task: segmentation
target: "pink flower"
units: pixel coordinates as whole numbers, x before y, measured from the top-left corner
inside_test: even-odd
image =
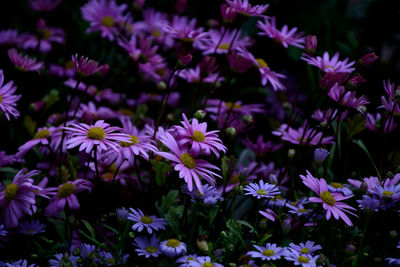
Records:
[[[396,95],[396,91],[400,89],[400,85],[396,87],[395,83],[390,83],[390,80],[385,80],[387,81],[383,81],[383,85],[384,89],[388,96],[387,97],[381,96],[381,100],[382,104],[379,108],[384,108],[391,113],[393,112],[394,115],[400,115],[400,108]]]
[[[258,20],[257,26],[263,31],[258,33],[258,35],[265,35],[279,42],[286,48],[290,45],[300,48],[303,48],[303,43],[305,43],[305,38],[302,32],[298,32],[296,27],[289,30],[287,25],[284,25],[280,31],[276,27],[275,20],[275,16],[270,19],[266,17],[264,23]]]
[[[130,138],[129,135],[122,133],[113,133],[116,131],[122,131],[122,129],[118,127],[110,127],[110,125],[106,123],[102,120],[98,120],[94,125],[89,125],[82,123],[77,124],[73,123],[70,125],[74,127],[64,127],[67,131],[71,133],[72,135],[70,139],[66,141],[67,149],[73,148],[80,145],[79,151],[85,150],[87,154],[96,146],[98,152],[111,148],[117,151],[120,146],[114,141],[130,142]]]
[[[32,140],[30,140],[18,148],[18,154],[21,156],[25,155],[31,149],[38,144],[46,145],[50,144],[48,138],[52,136],[52,135],[57,129],[54,127],[46,128],[48,127],[40,127],[42,128],[38,128],[38,130],[35,134]]]
[[[9,58],[16,68],[22,71],[35,71],[39,72],[39,70],[43,68],[44,62],[36,62],[36,58],[30,58],[26,55],[24,56],[18,52],[15,48],[13,48],[8,50],[8,54]]]
[[[226,3],[239,13],[240,15],[247,16],[258,16],[265,12],[270,4],[262,5],[258,5],[252,6],[249,4],[249,0],[226,0]]]
[[[370,103],[368,102],[367,99],[364,95],[358,98],[356,98],[356,91],[347,91],[346,93],[344,86],[339,86],[338,83],[334,83],[336,84],[329,90],[328,96],[332,98],[333,100],[346,107],[352,108],[356,108]]]
[[[16,104],[16,103],[21,97],[21,95],[16,95],[14,94],[16,90],[16,86],[13,86],[13,81],[9,81],[8,83],[3,86],[4,81],[4,77],[3,70],[0,70],[0,111],[4,113],[8,121],[9,119],[10,121],[10,115],[11,115],[16,118],[20,115],[19,111],[15,108]]]
[[[195,69],[191,68],[182,70],[178,73],[179,77],[185,80],[189,83],[197,83],[201,81],[205,82],[206,83],[212,83],[216,81],[216,80],[220,82],[224,80],[224,78],[223,77],[219,77],[218,73],[207,73],[207,76],[202,79],[200,69],[199,65],[198,67],[197,65]]]
[[[221,176],[208,169],[212,169],[219,170],[219,168],[207,162],[206,160],[194,158],[185,148],[180,148],[177,143],[173,136],[167,132],[165,132],[165,135],[161,137],[161,142],[170,149],[172,153],[166,152],[157,152],[157,154],[167,159],[172,161],[175,165],[174,169],[179,172],[179,177],[184,179],[188,186],[189,191],[193,191],[193,180],[197,189],[200,193],[204,194],[203,188],[200,179],[202,178],[212,185],[216,185],[215,184],[214,176],[221,177]]]
[[[266,211],[259,210],[259,213],[263,216],[272,221],[275,221],[275,219],[277,215],[273,210],[267,208]]]
[[[197,28],[196,27],[197,20],[194,18],[189,21],[189,18],[185,17],[174,16],[171,24],[169,25],[165,25],[164,30],[166,32],[170,34],[173,38],[178,39],[185,42],[190,43],[201,40],[207,37],[208,33],[203,32],[203,27]]]
[[[266,155],[266,154],[277,150],[281,148],[283,144],[276,144],[269,140],[265,142],[262,135],[260,134],[257,138],[257,139],[256,143],[254,143],[250,140],[248,136],[242,142],[245,146],[253,151],[256,155],[261,156]]]
[[[347,58],[342,61],[339,60],[339,54],[338,52],[334,54],[334,55],[330,60],[328,52],[324,52],[323,57],[318,56],[315,58],[308,55],[304,55],[301,58],[309,64],[317,67],[321,70],[325,72],[339,72],[350,73],[356,69],[352,67],[355,63],[354,61],[350,62],[348,62],[349,59]]]
[[[3,208],[2,213],[2,219],[5,223],[6,227],[14,227],[18,226],[18,222],[23,216],[23,212],[32,215],[32,211],[35,212],[36,208],[35,191],[41,190],[41,188],[37,186],[33,185],[33,180],[31,177],[39,174],[40,172],[36,170],[24,174],[28,169],[21,169],[15,176],[12,183],[8,184],[5,189],[0,192],[0,206]]]
[[[76,54],[72,56],[72,60],[75,66],[76,71],[80,74],[84,76],[89,76],[94,74],[97,72],[101,72],[102,74],[108,71],[109,68],[107,64],[99,66],[99,62],[93,60],[89,60],[86,56],[86,58],[82,56],[78,59],[78,55]]]
[[[59,216],[59,213],[65,208],[65,204],[68,203],[69,209],[76,210],[80,208],[79,202],[75,194],[75,193],[79,193],[85,190],[91,192],[92,188],[92,183],[89,181],[81,179],[78,179],[73,181],[69,181],[62,184],[56,189],[55,188],[52,194],[55,196],[51,199],[49,204],[45,210],[45,213],[50,215]]]
[[[340,193],[333,193],[329,192],[328,186],[326,181],[322,178],[318,179],[312,176],[312,174],[307,170],[307,176],[300,175],[303,183],[320,197],[310,197],[309,200],[311,202],[318,203],[322,203],[323,207],[326,211],[326,219],[329,220],[332,214],[337,221],[340,217],[347,225],[352,226],[352,223],[348,217],[344,212],[357,216],[348,210],[356,210],[356,209],[340,201],[353,197],[353,195],[349,196],[344,196]]]

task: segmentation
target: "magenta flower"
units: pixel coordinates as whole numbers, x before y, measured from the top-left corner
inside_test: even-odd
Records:
[[[196,27],[197,20],[194,18],[189,21],[189,18],[185,17],[180,17],[176,15],[173,19],[170,25],[165,25],[164,31],[170,34],[173,38],[178,39],[184,42],[189,43],[193,43],[194,41],[198,41],[203,39],[207,37],[208,33],[203,32],[203,27],[197,28]]]
[[[23,212],[32,215],[36,210],[35,190],[40,191],[41,189],[40,187],[33,185],[33,179],[30,177],[37,175],[41,172],[36,170],[25,173],[28,169],[21,169],[15,176],[12,183],[7,185],[4,190],[0,191],[0,205],[2,208],[2,219],[4,222],[6,227],[12,228],[18,226],[18,222],[23,216]]]
[[[49,12],[51,11],[59,5],[62,1],[63,0],[30,0],[28,1],[31,8],[36,11],[43,12]]]
[[[348,62],[349,59],[347,58],[342,61],[339,60],[339,54],[338,52],[334,54],[334,55],[330,60],[328,52],[324,52],[323,57],[317,56],[316,58],[308,56],[309,55],[304,55],[301,58],[309,64],[317,67],[321,70],[325,72],[337,72],[350,73],[356,69],[352,67],[355,63],[354,61],[350,62]]]
[[[276,144],[269,140],[265,142],[262,135],[258,135],[256,143],[254,143],[250,140],[248,136],[242,142],[245,146],[253,151],[256,155],[261,156],[265,155],[268,153],[273,152],[281,148],[283,144]]]
[[[73,123],[70,125],[74,127],[65,127],[66,130],[72,134],[71,138],[66,141],[67,149],[73,148],[80,145],[79,151],[85,150],[87,154],[96,146],[98,152],[111,148],[117,151],[120,146],[114,141],[130,142],[130,136],[126,134],[122,133],[113,133],[116,131],[122,131],[122,129],[118,127],[110,127],[110,125],[106,123],[102,120],[98,120],[94,125],[89,125],[82,123],[77,124]]]
[[[225,79],[223,77],[219,77],[219,73],[207,73],[207,76],[202,78],[201,75],[200,66],[196,66],[196,68],[192,68],[181,70],[178,75],[181,78],[185,80],[189,83],[198,83],[201,81],[207,83],[213,83],[216,81],[221,82]]]
[[[384,108],[391,113],[393,112],[394,115],[400,115],[400,107],[396,97],[396,91],[400,89],[400,85],[396,87],[395,83],[390,83],[390,80],[386,80],[388,81],[383,81],[383,85],[384,89],[388,96],[387,97],[381,96],[381,100],[382,104],[379,108]]]
[[[270,209],[266,209],[265,211],[259,210],[259,214],[260,214],[266,218],[272,221],[275,221],[275,219],[277,215],[274,211]]]
[[[238,13],[241,15],[246,16],[259,16],[266,11],[269,5],[270,4],[262,5],[258,5],[252,6],[249,4],[249,0],[226,0],[226,3],[234,9]]]
[[[101,35],[103,38],[107,38],[111,41],[115,40],[115,35],[119,35],[119,26],[122,26],[127,19],[127,16],[122,13],[127,9],[128,5],[124,4],[118,6],[115,0],[91,0],[81,8],[81,11],[83,19],[89,22],[90,26],[87,30],[87,32],[101,31]]]
[[[328,96],[333,99],[333,100],[346,107],[352,108],[356,108],[360,106],[364,106],[365,105],[370,103],[364,95],[358,98],[356,98],[356,91],[345,91],[345,87],[343,86],[339,86],[337,82],[329,91]]]
[[[22,156],[24,155],[35,146],[38,144],[46,145],[50,144],[48,138],[52,136],[54,132],[58,130],[54,127],[46,128],[48,127],[40,127],[42,128],[38,128],[38,129],[33,138],[33,139],[28,141],[23,145],[18,148],[18,154]]]
[[[39,70],[43,68],[44,62],[36,62],[36,58],[30,58],[26,55],[24,56],[18,52],[15,48],[13,48],[8,50],[8,54],[9,58],[16,68],[22,71],[35,71],[39,72]]]
[[[20,114],[18,110],[15,108],[16,104],[16,103],[21,97],[21,95],[16,95],[14,94],[16,90],[17,86],[13,86],[13,81],[10,81],[4,85],[4,77],[3,70],[0,70],[0,111],[3,112],[7,119],[8,120],[10,120],[10,116],[11,114],[14,118],[18,118]]]
[[[81,192],[85,190],[91,192],[92,188],[92,183],[89,181],[81,179],[66,182],[57,187],[53,192],[54,197],[50,200],[49,205],[45,208],[45,213],[51,215],[58,216],[61,211],[64,209],[67,202],[70,210],[76,210],[80,208],[79,202],[75,194]]]
[[[353,197],[353,195],[349,196],[344,196],[340,193],[330,193],[326,180],[322,178],[318,179],[312,176],[312,175],[308,170],[306,176],[300,175],[304,184],[320,197],[310,197],[309,200],[311,202],[318,203],[322,203],[323,207],[326,211],[326,219],[328,220],[331,218],[332,214],[337,221],[340,217],[347,225],[352,226],[352,223],[348,217],[344,212],[357,216],[348,210],[356,210],[356,209],[340,201]]]
[[[109,67],[106,64],[99,66],[99,62],[92,60],[90,60],[86,57],[81,56],[78,60],[78,54],[76,54],[72,56],[72,60],[76,70],[80,75],[85,76],[89,76],[94,74],[97,72],[101,72],[102,74],[108,71]]]
[[[167,132],[165,132],[165,135],[161,137],[161,142],[170,149],[172,153],[166,152],[157,152],[157,154],[171,161],[175,164],[174,169],[179,172],[179,177],[184,179],[188,186],[189,191],[193,191],[193,182],[200,193],[204,194],[203,188],[200,179],[202,178],[212,185],[215,185],[214,175],[215,177],[222,177],[209,169],[219,170],[219,168],[207,162],[206,160],[194,158],[185,148],[180,148],[177,143],[173,136]]]
[[[296,27],[289,30],[287,25],[284,25],[281,30],[277,30],[275,22],[275,17],[270,18],[265,18],[264,24],[262,21],[258,21],[257,26],[263,31],[258,33],[258,35],[265,35],[269,37],[282,44],[286,48],[288,48],[288,45],[294,46],[299,48],[303,48],[303,44],[305,43],[305,38],[302,32],[298,32]]]

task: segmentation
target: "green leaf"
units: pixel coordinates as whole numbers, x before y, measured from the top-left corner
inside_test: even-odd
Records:
[[[346,127],[348,138],[351,139],[357,134],[361,132],[365,129],[365,124],[366,120],[365,117],[361,116],[358,114],[356,114],[353,118],[349,118],[348,121],[347,127]]]
[[[36,127],[37,123],[34,121],[32,119],[29,115],[25,115],[27,116],[24,116],[24,122],[25,126],[27,129],[30,135],[33,136],[35,135]]]
[[[154,170],[155,168],[156,176],[156,181],[157,185],[161,186],[165,184],[166,182],[166,178],[169,170],[170,172],[171,168],[170,164],[166,163],[161,161],[151,160],[151,165],[152,163]]]
[[[96,234],[95,236],[95,232],[94,230],[90,224],[87,220],[83,220],[83,219],[81,220],[86,227],[89,231],[90,235],[91,233],[92,238],[95,238]]]
[[[172,205],[173,205],[178,201],[179,191],[177,190],[170,190],[167,195],[162,197],[161,204],[160,206],[157,201],[156,206],[156,207],[162,217],[165,213],[167,213],[169,209]]]

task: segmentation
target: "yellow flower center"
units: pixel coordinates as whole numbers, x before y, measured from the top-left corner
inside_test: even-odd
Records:
[[[333,66],[326,64],[325,67],[328,68],[329,68],[333,70],[335,68]]]
[[[161,32],[160,31],[156,29],[157,30],[154,30],[152,34],[153,34],[154,37],[160,37],[161,36]]]
[[[152,218],[148,216],[142,216],[140,220],[141,222],[145,224],[149,224],[153,222]]]
[[[385,190],[385,191],[382,192],[382,195],[386,197],[387,196],[393,196],[393,192]]]
[[[101,23],[103,26],[110,27],[114,26],[115,22],[113,18],[110,16],[104,16],[101,21]]]
[[[43,29],[42,35],[42,39],[45,40],[52,36],[52,34],[51,30],[47,29],[45,29],[44,31]]]
[[[240,174],[237,174],[233,176],[232,177],[229,182],[229,184],[235,184],[240,183],[240,179],[238,178],[240,178]]]
[[[106,134],[103,128],[95,126],[95,127],[90,128],[87,133],[87,137],[90,139],[97,140],[103,140],[105,138]]]
[[[183,165],[188,168],[191,169],[195,168],[196,164],[195,159],[192,157],[187,153],[183,153],[182,155],[181,153],[180,159]]]
[[[303,213],[309,212],[307,211],[309,210],[302,208],[304,209],[298,209],[298,212]]]
[[[49,130],[45,129],[43,129],[35,133],[34,139],[40,139],[48,137],[50,134]]]
[[[267,191],[263,189],[259,189],[258,191],[257,189],[257,194],[262,195],[266,195],[269,193]]]
[[[309,259],[307,257],[303,256],[299,256],[298,259],[299,262],[302,263],[309,263]]]
[[[109,258],[105,261],[109,264],[114,265],[116,262],[115,258],[111,258],[113,257]]]
[[[57,189],[58,197],[60,198],[64,198],[69,196],[73,193],[75,192],[75,188],[74,184],[70,183],[67,182],[60,186],[58,190]]]
[[[229,43],[226,43],[222,44],[217,48],[225,50],[229,50],[230,46]]]
[[[151,253],[155,253],[157,250],[157,248],[153,246],[147,246],[146,249],[147,252]]]
[[[273,256],[275,254],[274,250],[267,249],[265,250],[261,253],[265,256]]]
[[[203,142],[205,139],[205,135],[200,131],[194,131],[193,136],[190,138],[194,141]]]
[[[330,184],[332,185],[331,186],[335,188],[344,188],[343,184],[335,182],[334,182]]]
[[[310,252],[310,249],[306,247],[304,249],[303,247],[300,251],[301,253],[306,254]]]
[[[259,58],[257,58],[256,61],[258,64],[260,69],[261,68],[268,67],[268,65],[263,59]]]
[[[1,94],[0,95],[0,104],[3,100],[3,98]]]
[[[202,266],[203,267],[214,267],[214,264],[209,262],[205,262],[207,263],[203,263]]]
[[[325,203],[331,206],[334,206],[336,202],[334,198],[331,193],[327,191],[323,191],[320,195],[320,196],[324,203]]]
[[[230,102],[226,102],[225,104],[228,109],[234,108],[239,109],[243,108],[242,107],[241,105],[234,103]]]
[[[167,246],[170,247],[175,247],[173,248],[180,246],[180,241],[179,241],[175,239],[169,239],[166,243]]]
[[[196,259],[193,257],[189,257],[188,256],[187,261],[194,261]]]
[[[157,69],[156,72],[160,77],[165,77],[167,73],[166,69],[164,68],[159,68],[161,69]]]
[[[138,137],[133,135],[130,135],[130,142],[126,142],[120,141],[120,146],[123,147],[128,147],[132,145],[136,145],[138,142]]]
[[[15,184],[11,184],[7,185],[7,186],[5,190],[5,198],[7,201],[11,201],[15,199],[18,189],[18,186]]]

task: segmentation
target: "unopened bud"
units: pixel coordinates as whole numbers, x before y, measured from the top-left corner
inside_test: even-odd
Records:
[[[289,149],[288,151],[288,155],[289,159],[291,159],[295,156],[296,152],[295,149]]]
[[[291,224],[292,220],[291,218],[287,218],[283,220],[282,225],[282,230],[284,233],[288,233],[291,229]]]
[[[357,109],[360,113],[364,115],[367,111],[367,110],[366,106],[360,105],[362,106],[358,106]]]
[[[317,37],[314,35],[308,35],[306,38],[304,46],[304,52],[310,56],[313,56],[315,54],[317,46]]]
[[[225,130],[226,134],[230,137],[232,137],[236,136],[237,133],[235,128],[234,127],[230,127]]]
[[[329,155],[330,154],[328,150],[321,148],[317,148],[316,150],[315,148],[314,155],[314,161],[320,164],[326,159]]]
[[[248,114],[242,116],[242,121],[247,125],[253,124],[254,122],[254,117]]]
[[[200,241],[198,239],[196,243],[199,249],[204,252],[208,252],[208,246],[207,242],[203,240],[204,241]]]
[[[357,66],[364,68],[367,68],[371,66],[378,58],[374,52],[370,52],[372,53],[369,53],[360,58],[358,62],[357,61]]]
[[[100,65],[99,72],[101,75],[105,75],[109,70],[110,68],[108,64],[105,64],[101,66]]]
[[[349,254],[354,254],[356,249],[356,247],[354,245],[350,244],[349,243],[346,247],[345,252]]]
[[[358,88],[364,83],[366,82],[366,79],[361,75],[357,74],[357,75],[351,78],[346,84],[346,89],[350,90],[354,90]]]
[[[397,234],[396,230],[393,230],[389,232],[390,236],[393,238],[397,238],[398,236],[398,232]]]
[[[367,192],[368,190],[368,184],[364,182],[360,185],[360,189],[364,192]]]
[[[287,110],[291,110],[292,108],[292,104],[289,102],[285,101],[282,105],[283,108]]]
[[[130,238],[134,238],[135,236],[134,232],[129,232],[129,234],[128,234]]]
[[[269,182],[272,184],[278,184],[278,179],[276,175],[275,174],[271,174],[269,177]]]
[[[165,90],[167,87],[166,83],[164,81],[160,81],[157,85],[157,89],[160,90]]]
[[[205,112],[207,111],[201,110],[197,110],[194,115],[195,118],[199,120],[203,120],[205,117],[207,113]]]
[[[189,53],[183,56],[178,59],[177,66],[179,69],[183,69],[189,65],[189,64],[192,60],[192,55]]]

